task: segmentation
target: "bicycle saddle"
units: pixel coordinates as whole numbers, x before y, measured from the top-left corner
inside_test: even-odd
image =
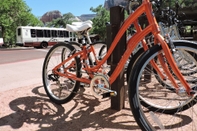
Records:
[[[66,27],[67,30],[71,32],[78,32],[87,30],[92,28],[92,21],[87,21],[83,22],[73,22],[71,26],[71,24],[67,24]]]
[[[80,22],[72,22],[72,26],[73,25],[77,26],[80,25],[87,23],[90,23],[92,26],[93,22],[90,20],[86,20],[88,21]]]

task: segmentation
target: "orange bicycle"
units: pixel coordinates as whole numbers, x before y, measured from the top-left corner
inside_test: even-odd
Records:
[[[106,51],[104,48],[108,48],[106,47],[106,43],[101,41],[94,41],[93,43],[90,37],[89,32],[91,30],[93,22],[90,20],[86,20],[88,21],[80,22],[72,22],[72,24],[68,24],[66,25],[66,29],[71,32],[75,33],[76,39],[76,41],[72,41],[67,43],[72,46],[75,47],[76,51],[84,50],[88,50],[92,46],[93,49],[94,47],[94,53],[87,52],[87,54],[89,57],[89,65],[94,65],[96,60],[97,59],[101,59]]]
[[[45,58],[43,66],[43,73],[42,75],[44,88],[49,98],[54,102],[58,104],[63,104],[71,100],[76,94],[80,86],[80,82],[88,84],[92,91],[93,95],[98,96],[96,97],[116,96],[117,92],[110,89],[110,85],[114,82],[124,67],[126,62],[133,51],[140,41],[144,50],[135,61],[132,68],[126,71],[131,72],[128,81],[128,89],[130,106],[134,117],[140,128],[147,131],[158,130],[175,130],[182,129],[197,130],[197,116],[196,118],[197,111],[196,104],[197,100],[196,95],[196,83],[189,80],[194,78],[196,74],[195,72],[191,73],[194,68],[197,68],[197,63],[195,59],[197,52],[197,44],[193,42],[181,40],[173,41],[165,39],[161,36],[158,24],[153,14],[152,7],[152,3],[148,0],[144,0],[142,3],[124,22],[112,43],[105,56],[100,60],[95,59],[95,65],[88,65],[88,52],[94,53],[93,47],[86,49],[85,48],[80,51],[76,51],[72,45],[61,43],[57,44],[50,49]],[[107,70],[104,65],[120,39],[128,27],[133,24],[136,29],[136,33],[127,41],[127,48],[117,66],[115,70],[108,75]],[[138,18],[145,14],[149,23],[143,30],[138,23]],[[154,43],[150,48],[144,38],[151,33],[154,37]],[[85,70],[86,74],[81,73],[81,70]],[[185,75],[187,71],[191,71],[189,74]],[[165,82],[163,86],[160,81]],[[176,59],[181,58],[180,61]]]

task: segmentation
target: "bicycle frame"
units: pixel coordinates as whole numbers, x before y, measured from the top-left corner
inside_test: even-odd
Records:
[[[124,67],[125,64],[131,54],[141,40],[144,50],[148,50],[148,46],[144,38],[151,32],[154,36],[154,44],[160,44],[163,50],[162,50],[165,55],[165,57],[170,65],[170,66],[175,74],[179,79],[184,86],[188,94],[190,94],[190,88],[186,81],[183,77],[175,63],[171,51],[168,46],[163,37],[161,36],[158,24],[155,18],[152,13],[152,6],[149,0],[144,0],[140,6],[131,14],[129,16],[124,22],[117,34],[106,54],[102,60],[98,61],[98,62],[95,66],[91,67],[85,66],[84,70],[88,72],[93,72],[93,73],[98,71],[101,66],[105,63],[112,53],[121,38],[131,24],[133,24],[137,31],[128,41],[127,46],[127,48],[119,62],[117,66],[109,78],[109,83],[112,84],[120,73]],[[58,72],[58,68],[59,68],[68,61],[75,57],[80,56],[82,60],[83,59],[88,57],[87,56],[83,56],[89,52],[94,51],[93,46],[92,48],[91,45],[89,50],[84,50],[77,52],[67,59],[58,65],[53,69],[54,73],[56,73],[61,76],[73,79],[84,83],[88,83],[89,84],[91,80],[87,78],[78,78],[75,76],[71,74],[67,73],[62,73]],[[179,87],[169,70],[166,64],[163,59],[163,55],[158,55],[158,58],[166,74],[176,88],[178,89]],[[141,27],[138,23],[138,17],[145,13],[146,14],[149,25],[143,29]],[[164,79],[165,78],[158,67],[154,61],[152,61],[151,64],[153,67],[158,73],[160,77]],[[93,75],[91,77],[91,73],[90,74],[91,78]]]

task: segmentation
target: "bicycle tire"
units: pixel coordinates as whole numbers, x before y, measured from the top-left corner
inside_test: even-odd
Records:
[[[103,48],[103,46],[106,47],[106,46],[105,42],[95,42],[90,45],[94,45],[92,46],[94,47],[97,59],[100,60],[100,53]],[[68,44],[73,45],[71,46],[75,47],[76,50],[79,51],[81,50],[81,44],[76,42],[68,42]],[[95,58],[93,58],[93,54],[89,53],[88,56],[89,61],[89,65],[91,66],[95,65]],[[98,52],[96,48],[101,48],[98,50]],[[89,45],[87,48],[88,48],[91,46]]]
[[[128,65],[125,64],[126,79],[128,83],[129,74],[130,76],[133,67],[137,59],[144,53],[144,49],[143,48],[139,46],[136,50],[138,50],[133,54],[131,55],[128,61],[127,60]],[[99,54],[99,58],[100,60],[106,55],[107,51],[107,47],[108,46],[104,45],[100,48]]]
[[[132,55],[129,61],[129,63],[126,70],[126,77],[128,83],[129,77],[135,64],[140,57],[144,52],[144,50],[145,49],[141,48],[133,55]]]
[[[104,57],[101,58],[100,54],[101,55],[100,53],[102,49],[103,51],[103,47],[106,47],[106,43],[104,42],[95,42],[91,44],[94,48],[95,49],[96,57],[97,60],[100,60]],[[90,55],[92,61],[94,61],[94,66],[96,63],[95,62],[95,58],[92,58],[93,55]]]
[[[196,126],[192,128],[193,129],[197,130],[197,126],[196,115],[197,111],[196,104],[197,100],[196,94],[192,97],[185,96],[181,96],[177,95],[175,91],[172,91],[166,88],[161,86],[161,85],[157,80],[153,79],[156,74],[152,74],[155,73],[149,69],[145,73],[150,72],[151,76],[151,81],[145,83],[146,78],[143,78],[143,73],[146,69],[146,67],[150,61],[155,59],[159,53],[162,53],[161,46],[157,45],[152,47],[141,56],[134,66],[129,78],[128,86],[129,94],[129,101],[132,113],[135,119],[139,126],[142,130],[151,131],[159,129],[163,130],[164,129],[168,129],[168,130],[172,129],[177,128],[191,129],[192,126]],[[180,49],[188,50],[192,52],[196,55],[197,53],[196,48],[197,50],[197,44],[190,42],[184,42],[180,43],[174,43],[175,47]],[[190,115],[191,123],[188,124],[182,117],[186,117],[186,115]],[[191,87],[193,87],[193,84],[189,83]],[[170,103],[164,103],[168,101]],[[181,114],[183,113],[189,113],[187,114]],[[186,122],[187,124],[182,125]],[[195,90],[196,88],[191,88]]]
[[[44,60],[42,72],[42,78],[45,91],[47,94],[51,101],[57,104],[63,104],[68,102],[73,99],[73,98],[77,93],[79,89],[80,83],[79,81],[75,81],[64,77],[61,77],[57,75],[52,72],[52,69],[59,64],[65,59],[74,53],[75,53],[74,48],[74,47],[63,42],[59,42],[59,43],[53,46],[48,52]],[[79,77],[81,76],[80,69],[81,71],[81,65],[80,61],[78,57],[75,57],[63,65],[59,70],[60,72],[61,70],[63,74],[65,68],[69,68],[70,73],[71,73]],[[71,62],[74,62],[74,67],[69,67]],[[65,55],[65,57],[61,56],[64,55]],[[67,53],[65,52],[68,51]]]
[[[197,84],[197,76],[194,75],[192,75],[197,73],[197,62],[196,64],[197,59],[197,55],[192,53],[193,52],[188,51],[184,51],[184,49],[179,49],[181,50],[176,49],[175,53],[174,51],[173,54],[174,58],[182,74],[182,75],[187,76],[189,77],[185,80],[189,83]],[[180,40],[174,40],[171,42],[178,44],[185,43],[189,44],[191,43],[190,41]],[[165,82],[160,79],[160,77],[158,77],[157,75],[155,76],[158,81],[164,86],[168,86]],[[170,71],[173,75],[175,79],[178,79],[171,69],[170,67],[169,69]],[[189,62],[185,63],[181,63],[183,59],[188,61],[189,60]],[[186,57],[189,57],[191,60],[187,59]],[[155,69],[154,71],[153,69],[154,73],[156,73]],[[189,66],[189,68],[187,67],[185,66]],[[181,58],[184,57],[184,59]]]
[[[126,74],[127,81],[128,83],[128,79],[131,73],[132,69],[138,58],[140,58],[140,56],[144,53],[144,49],[143,48],[139,48],[137,52],[130,57],[128,66],[127,67],[126,73],[127,75]],[[181,67],[180,65],[180,68],[184,68],[185,72],[182,72],[182,75],[190,75],[190,74],[192,75],[193,73],[197,73],[197,69],[195,66],[195,69],[191,70],[188,72],[186,72],[186,67],[185,69],[184,66]],[[190,80],[186,80],[188,81],[186,82],[197,83],[197,77],[194,78],[193,76]],[[160,78],[161,77],[157,77],[156,75],[156,79],[164,85],[167,86]],[[195,62],[196,60],[197,62],[197,55],[195,55],[193,57]],[[187,51],[186,53],[188,53],[188,55],[193,55],[192,52]],[[182,41],[180,42],[175,40],[175,42],[173,42],[177,44],[182,43]],[[171,74],[172,72],[170,68]],[[156,72],[154,69],[153,72],[154,70],[156,74]],[[174,77],[176,78],[175,74]]]
[[[102,60],[105,55],[106,55],[107,51],[107,45],[103,45],[100,49],[98,54],[99,58],[98,56],[99,60]]]

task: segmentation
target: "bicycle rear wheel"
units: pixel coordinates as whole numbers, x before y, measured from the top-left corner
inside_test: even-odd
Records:
[[[88,57],[89,61],[89,65],[92,66],[96,64],[95,61],[97,60],[95,59],[100,60],[103,58],[107,51],[106,50],[107,47],[105,42],[95,42],[90,45],[93,46],[95,53],[96,56],[93,56],[95,55],[91,52],[90,51],[88,55],[89,59]],[[69,42],[67,43],[71,45],[78,51],[82,50],[81,49],[81,44],[76,42]],[[90,48],[90,46],[89,44],[87,48]]]
[[[150,131],[155,130],[197,130],[197,104],[196,106],[197,99],[196,94],[192,97],[186,95],[178,95],[175,89],[168,79],[164,82],[169,86],[164,86],[157,80],[155,76],[160,76],[154,71],[150,65],[151,60],[157,62],[159,68],[159,63],[157,59],[158,54],[163,53],[158,45],[151,48],[142,55],[136,63],[133,68],[130,76],[128,84],[129,90],[129,99],[132,112],[135,119],[138,124],[142,130]],[[189,42],[191,43],[184,42],[186,43],[175,43],[175,48],[178,50],[183,50],[192,53],[190,53],[194,59],[197,53],[197,44]],[[197,90],[195,82],[194,83],[188,83],[195,93]],[[195,74],[184,75],[185,79],[188,79],[192,75],[195,77],[197,74],[193,73]],[[181,86],[180,81],[176,79],[176,82]]]
[[[47,54],[44,61],[42,72],[42,76],[44,88],[48,96],[51,100],[53,102],[57,104],[63,104],[70,101],[76,94],[79,88],[80,82],[75,80],[64,77],[62,77],[52,71],[55,66],[56,66],[72,55],[74,52],[74,47],[72,47],[72,46],[62,42],[60,42],[52,47]],[[75,57],[67,62],[62,66],[58,69],[58,72],[65,73],[69,73],[77,76],[78,77],[82,76],[81,75],[80,72],[81,66],[79,58]]]

